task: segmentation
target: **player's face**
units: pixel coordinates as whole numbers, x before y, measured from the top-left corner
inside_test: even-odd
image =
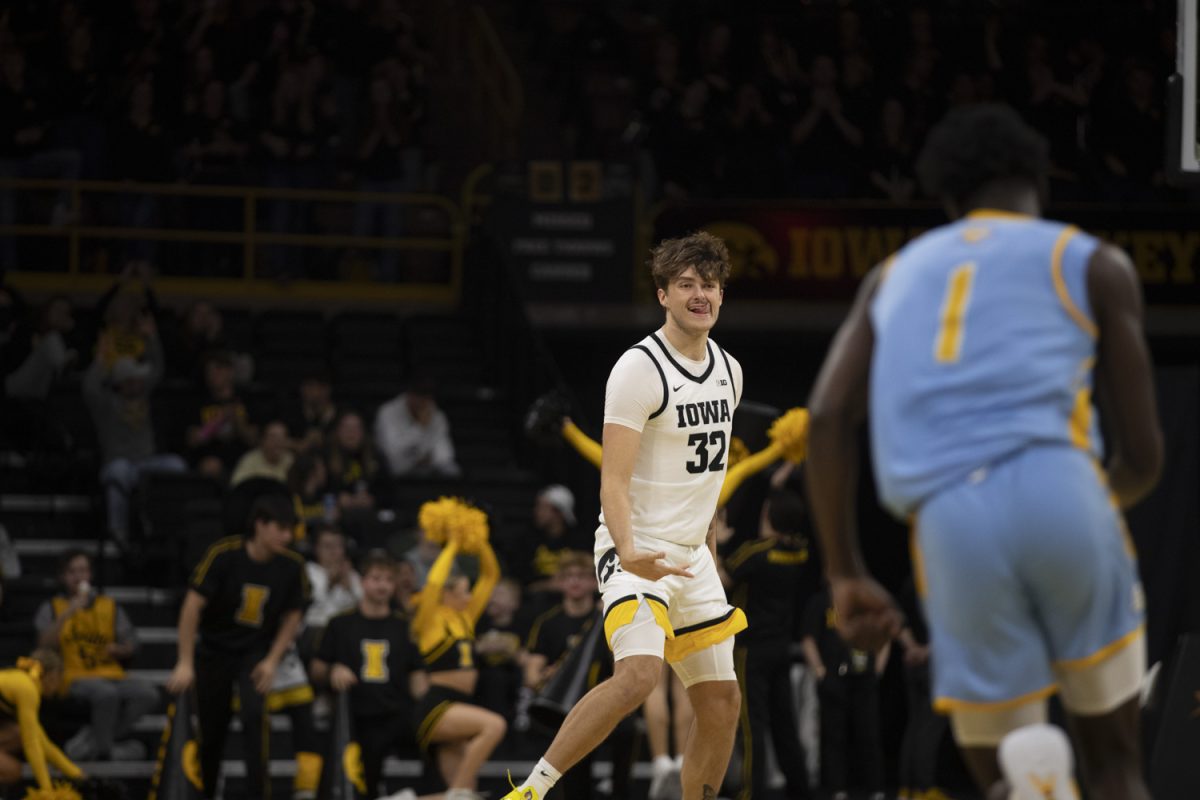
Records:
[[[396,584],[394,571],[383,567],[372,567],[362,577],[362,586],[365,597],[371,602],[377,604],[388,603],[395,591]]]
[[[723,298],[723,291],[716,279],[706,279],[701,277],[693,267],[689,267],[669,284],[667,288],[658,290],[659,303],[667,312],[670,321],[685,332],[694,334],[705,333],[713,327],[717,319]]]

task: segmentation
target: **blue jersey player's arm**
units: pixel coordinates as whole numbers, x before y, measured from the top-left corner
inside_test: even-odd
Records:
[[[1157,482],[1163,463],[1163,441],[1158,419],[1152,372],[1143,331],[1143,307],[1140,282],[1129,258],[1122,250],[1110,245],[1100,245],[1093,254],[1088,265],[1088,296],[1098,330],[1096,380],[1101,410],[1111,431],[1108,464],[1109,484],[1123,509],[1132,506],[1149,492]]]
[[[835,337],[809,400],[810,419],[806,476],[812,512],[821,543],[824,562],[841,635],[850,645],[875,652],[898,635],[903,619],[890,595],[868,575],[859,543],[855,509],[858,466],[858,433],[867,413],[869,377],[874,341],[868,309],[882,275],[883,267],[876,267],[863,281],[851,311]]]

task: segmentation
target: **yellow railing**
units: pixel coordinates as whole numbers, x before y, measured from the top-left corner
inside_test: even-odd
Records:
[[[0,237],[13,237],[18,245],[26,239],[58,239],[66,242],[66,256],[62,263],[31,270],[18,265],[6,275],[19,288],[50,291],[83,291],[112,279],[85,269],[84,248],[88,242],[111,241],[162,242],[236,246],[242,254],[239,277],[205,278],[199,275],[172,276],[159,281],[164,293],[227,296],[273,294],[302,299],[337,299],[387,302],[401,300],[455,303],[461,287],[463,250],[467,231],[463,215],[457,204],[440,195],[322,190],[302,190],[245,186],[206,186],[182,184],[16,179],[0,178],[0,191],[12,192],[19,206],[23,195],[53,192],[65,207],[58,210],[63,223],[28,223],[0,225]],[[445,253],[448,263],[443,278],[391,283],[360,279],[320,280],[281,278],[263,274],[259,267],[260,247],[339,248],[384,251]],[[286,201],[301,204],[399,206],[415,210],[432,210],[445,217],[437,233],[388,237],[340,233],[287,233],[261,229],[263,202]],[[157,198],[188,198],[232,201],[240,204],[241,228],[131,227],[90,222],[92,208],[117,195]]]
[[[485,123],[493,140],[501,143],[500,151],[490,155],[500,158],[513,158],[516,154],[516,137],[524,112],[525,103],[523,86],[519,75],[488,14],[478,3],[470,9],[467,41],[468,55],[474,75],[473,83],[478,89],[476,110],[490,109],[493,123]]]

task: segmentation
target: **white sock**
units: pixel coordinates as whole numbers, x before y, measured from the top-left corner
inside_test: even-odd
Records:
[[[1034,800],[1048,796],[1059,798],[1077,798],[1073,777],[1073,758],[1070,744],[1064,732],[1055,726],[1043,723],[1023,727],[1009,733],[999,746],[998,757],[1002,772],[1010,787],[1012,800]]]
[[[674,768],[677,770],[681,770],[683,765],[683,754],[679,752],[674,758]]]
[[[672,757],[666,754],[662,754],[654,757],[652,764],[655,772],[666,772],[672,770],[674,767],[674,761]]]
[[[526,788],[532,788],[536,790],[539,798],[544,798],[549,791],[561,779],[561,774],[543,758],[538,761],[529,777],[522,786]]]

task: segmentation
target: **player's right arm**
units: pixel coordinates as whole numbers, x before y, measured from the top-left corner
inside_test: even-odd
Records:
[[[178,627],[177,662],[165,686],[171,694],[178,694],[189,689],[194,680],[194,658],[195,642],[201,613],[207,602],[206,598],[194,589],[189,589],[180,612]]]
[[[1099,331],[1096,378],[1101,408],[1107,412],[1112,433],[1108,469],[1109,484],[1123,509],[1134,505],[1148,493],[1157,482],[1163,464],[1163,439],[1158,419],[1152,369],[1143,330],[1143,306],[1140,282],[1130,258],[1119,248],[1105,244],[1098,247],[1090,259],[1088,271],[1088,292],[1093,314]]]
[[[621,567],[627,572],[649,580],[657,580],[667,575],[692,576],[687,570],[665,563],[665,552],[637,551],[633,537],[630,488],[645,425],[665,407],[666,381],[647,353],[635,348],[628,351],[620,358],[610,374],[606,388],[601,461],[601,503],[605,524],[613,541]]]
[[[873,652],[898,635],[902,619],[891,597],[868,573],[860,547],[855,510],[858,467],[858,432],[868,412],[870,366],[874,350],[874,336],[869,313],[870,304],[881,281],[882,268],[877,267],[864,278],[852,308],[833,341],[808,403],[810,418],[806,478],[813,518],[817,529],[834,606],[838,611],[840,633],[853,646]]]
[[[601,469],[601,504],[606,525],[613,540],[621,567],[627,572],[649,580],[657,580],[668,575],[693,577],[689,571],[665,562],[666,552],[638,550],[634,545],[631,517],[631,502],[629,493],[633,470],[636,463],[642,434],[618,423],[605,423],[603,431],[603,449]]]

